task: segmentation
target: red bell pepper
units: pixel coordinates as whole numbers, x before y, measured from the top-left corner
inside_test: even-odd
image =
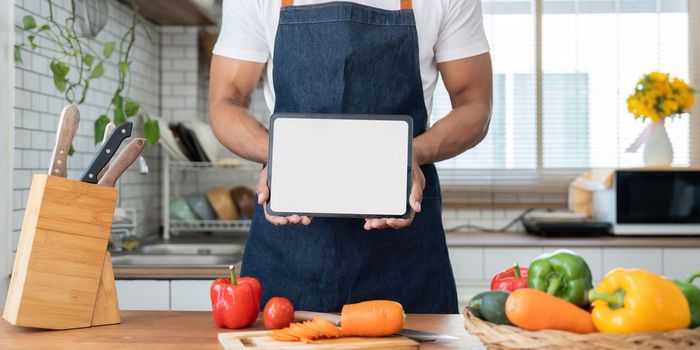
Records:
[[[528,288],[528,267],[521,267],[516,263],[511,267],[497,274],[492,278],[491,285],[491,290],[511,291],[522,288]]]
[[[214,281],[210,288],[210,294],[212,305],[212,311],[215,323],[220,327],[224,327],[232,329],[236,329],[248,326],[252,324],[257,320],[260,309],[261,297],[262,291],[260,282],[256,278],[248,277],[242,277],[236,278],[234,267],[229,265],[230,279],[219,278]]]

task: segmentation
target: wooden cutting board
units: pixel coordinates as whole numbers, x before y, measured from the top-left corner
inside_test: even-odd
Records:
[[[333,339],[319,340],[312,344],[306,344],[299,342],[287,342],[275,340],[268,336],[269,331],[253,331],[251,332],[237,332],[219,333],[218,337],[220,343],[225,350],[241,350],[258,349],[267,350],[292,349],[305,350],[328,349],[336,349],[340,350],[349,349],[372,349],[381,350],[385,349],[404,350],[414,350],[419,348],[419,344],[412,340],[402,336],[380,337],[352,337]]]

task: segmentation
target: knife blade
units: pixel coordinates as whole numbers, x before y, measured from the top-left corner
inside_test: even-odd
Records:
[[[396,334],[405,336],[411,339],[423,342],[427,342],[451,340],[456,340],[460,338],[445,334],[407,329],[403,329]],[[341,318],[340,315],[306,311],[295,311],[294,316],[295,320],[300,320],[304,321],[308,320],[312,320],[317,317],[322,318],[336,325],[340,326],[340,322]]]
[[[109,122],[105,127],[102,144],[103,146],[107,141],[112,132],[116,127],[116,126],[113,122]],[[109,166],[109,161],[99,173],[97,177],[99,182],[99,180],[104,174],[108,168]]]
[[[111,134],[106,142],[101,147],[92,160],[89,167],[84,172],[80,179],[81,181],[96,184],[98,181],[97,174],[104,168],[114,155],[122,142],[127,138],[131,136],[133,126],[132,122],[127,121],[118,126]]]
[[[63,108],[60,116],[54,149],[51,158],[49,169],[49,175],[63,177],[67,177],[67,160],[69,151],[79,125],[80,115],[78,108],[74,105],[68,105]]]
[[[98,185],[113,187],[119,178],[139,157],[144,148],[146,143],[144,138],[135,138],[128,143],[125,147],[116,157],[109,168],[98,182]]]

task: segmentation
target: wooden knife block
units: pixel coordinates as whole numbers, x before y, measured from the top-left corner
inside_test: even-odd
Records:
[[[110,254],[106,251],[118,192],[114,188],[96,185],[55,176],[35,175],[32,182],[3,316],[5,320],[15,325],[58,330],[119,323],[120,318]]]

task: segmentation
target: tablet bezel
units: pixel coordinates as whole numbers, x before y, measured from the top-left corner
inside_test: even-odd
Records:
[[[406,218],[410,217],[411,211],[409,201],[412,185],[412,153],[413,131],[413,120],[411,116],[407,115],[362,114],[328,114],[306,113],[275,113],[270,117],[267,174],[267,184],[270,194],[268,200],[265,204],[265,209],[268,214],[272,216],[283,216],[298,215],[316,217],[343,218]],[[279,212],[272,210],[270,204],[273,194],[273,189],[271,185],[274,164],[273,163],[274,126],[276,120],[282,118],[309,119],[337,119],[360,120],[373,120],[402,121],[408,124],[407,162],[406,181],[407,186],[406,195],[406,208],[404,214],[394,215],[386,215],[367,213],[325,213],[303,212],[296,213],[288,212]]]

